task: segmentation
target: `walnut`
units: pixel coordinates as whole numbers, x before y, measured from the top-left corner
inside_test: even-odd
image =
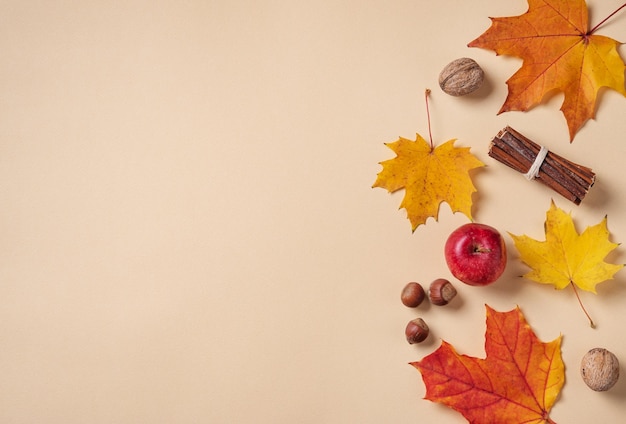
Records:
[[[473,59],[467,58],[461,58],[453,61],[444,67],[439,76],[439,84],[442,90],[446,93],[453,96],[462,96],[470,93],[478,89],[482,85],[484,78],[484,72],[480,66]]]
[[[595,348],[586,353],[581,362],[581,374],[584,382],[594,391],[606,391],[615,385],[619,377],[619,362],[616,356],[609,351],[603,348]]]

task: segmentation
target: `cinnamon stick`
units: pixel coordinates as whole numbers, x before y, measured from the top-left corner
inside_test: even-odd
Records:
[[[527,178],[532,178],[549,187],[557,193],[578,205],[584,198],[588,191],[595,181],[595,173],[589,168],[572,162],[548,150],[542,162],[539,156],[538,170],[532,175],[527,175]],[[542,150],[542,146],[534,142],[512,128],[507,126],[494,137],[489,148],[489,156],[517,171],[524,174],[532,173],[535,161]]]

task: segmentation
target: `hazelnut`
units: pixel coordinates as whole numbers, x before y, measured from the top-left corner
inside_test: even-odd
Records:
[[[619,377],[619,362],[616,356],[609,351],[603,348],[594,348],[587,352],[582,359],[580,368],[583,381],[594,391],[606,391],[615,385]]]
[[[429,295],[431,302],[435,305],[442,306],[447,304],[456,296],[457,292],[453,285],[446,279],[441,278],[433,281],[430,286],[429,291]]]
[[[402,291],[401,296],[401,301],[405,306],[414,308],[418,306],[422,303],[425,298],[425,292],[423,288],[419,283],[415,282],[411,282],[406,285]]]
[[[407,325],[405,331],[406,339],[409,344],[420,343],[424,341],[428,337],[429,333],[429,328],[422,318],[417,318],[410,321]]]
[[[439,76],[439,84],[442,90],[446,93],[453,96],[462,96],[470,93],[478,89],[482,85],[484,78],[484,72],[480,66],[473,59],[467,58],[461,58],[453,61],[444,67]]]

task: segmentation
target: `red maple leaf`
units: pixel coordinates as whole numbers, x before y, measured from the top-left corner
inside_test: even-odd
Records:
[[[458,354],[451,344],[444,341],[437,350],[420,361],[409,363],[419,370],[427,389],[425,399],[443,404],[459,412],[472,424],[500,423],[555,423],[549,417],[549,412],[556,400],[565,381],[564,368],[560,350],[561,336],[549,343],[540,342],[526,321],[519,308],[502,314],[487,306],[487,327],[485,340],[486,360]]]

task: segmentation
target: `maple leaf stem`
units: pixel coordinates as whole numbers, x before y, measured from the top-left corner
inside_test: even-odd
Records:
[[[587,317],[589,321],[591,328],[595,328],[595,324],[591,318],[589,314],[585,308],[582,302],[577,289],[576,288],[575,284],[572,282],[570,282],[571,287],[572,287],[580,306]]]
[[[434,145],[432,136],[431,125],[430,115],[429,108],[429,103],[428,99],[431,92],[431,90],[426,88],[425,93],[425,99],[427,118],[428,124],[429,138],[431,150],[434,150]]]
[[[622,9],[626,7],[626,3],[625,3],[617,9],[612,13],[591,29],[592,30],[588,31],[587,35],[591,35],[600,27],[611,18],[615,15]]]

